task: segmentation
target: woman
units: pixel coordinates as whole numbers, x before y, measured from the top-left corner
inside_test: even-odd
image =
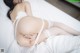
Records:
[[[13,23],[15,23],[14,27],[15,25],[15,33],[16,39],[19,45],[23,47],[29,47],[29,48],[33,46],[34,45],[42,43],[40,42],[45,42],[45,40],[46,40],[50,37],[48,36],[61,35],[80,35],[80,32],[77,31],[67,26],[62,23],[54,22],[52,22],[38,18],[34,17],[32,14],[31,7],[29,3],[30,2],[25,2],[22,0],[10,0],[12,2],[10,7],[9,5],[7,6],[9,6],[11,10],[9,12],[10,17]],[[9,0],[3,0],[6,1],[4,2],[9,4],[7,1]]]
[[[26,12],[27,16],[32,16],[32,12],[31,12],[31,6],[30,6],[29,2],[24,2],[23,0],[4,0],[5,4],[11,9],[8,12],[7,14],[10,20],[11,19],[13,21],[16,19],[15,17],[20,10],[21,12]],[[14,7],[16,7],[14,8]],[[14,10],[13,10],[14,9]]]

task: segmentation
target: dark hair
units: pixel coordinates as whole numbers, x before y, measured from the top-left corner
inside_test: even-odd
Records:
[[[15,5],[14,6],[13,0],[4,0],[4,3],[10,8],[7,14],[8,18],[11,19],[10,16],[10,11],[13,10]]]

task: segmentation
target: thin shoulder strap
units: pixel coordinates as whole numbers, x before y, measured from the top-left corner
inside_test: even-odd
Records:
[[[42,32],[44,28],[44,20],[42,18],[42,25],[41,30],[40,30],[38,35],[33,46],[32,46],[31,50],[35,49],[33,48],[39,43],[37,43]]]
[[[41,30],[40,30],[35,42],[36,45],[42,32],[44,28],[44,20],[42,18],[42,25]]]

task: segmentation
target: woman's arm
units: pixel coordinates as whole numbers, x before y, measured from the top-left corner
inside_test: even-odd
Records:
[[[52,27],[58,27],[69,33],[73,34],[74,35],[80,35],[80,32],[79,32],[72,28],[62,23],[56,22],[52,22]]]
[[[31,8],[29,2],[24,2],[17,4],[12,11],[10,15],[12,22],[13,20],[13,23],[16,18],[18,12],[22,11],[27,12],[25,13],[29,16],[32,16]]]
[[[27,5],[24,6],[26,6],[26,10],[25,8],[27,14],[29,15],[27,16],[32,16],[31,6],[29,2],[25,1],[27,2],[23,2]]]

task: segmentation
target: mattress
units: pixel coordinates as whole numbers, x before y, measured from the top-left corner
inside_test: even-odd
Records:
[[[79,21],[75,19],[73,19],[75,18],[71,16],[62,11],[54,6],[43,0],[33,0],[35,1],[31,0],[26,0],[30,2],[32,10],[33,15],[36,17],[37,17],[49,20],[59,22],[61,22],[73,28],[78,31],[80,31],[80,21]],[[6,15],[9,9],[4,3],[3,0],[0,0],[0,48],[4,48],[6,52],[8,48],[11,43],[14,39],[13,25],[12,24],[11,19],[10,21]],[[64,37],[63,39],[65,39]],[[74,40],[76,40],[75,38]]]

